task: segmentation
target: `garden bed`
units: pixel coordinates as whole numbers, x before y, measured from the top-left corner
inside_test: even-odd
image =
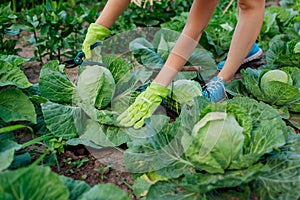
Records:
[[[150,83],[158,72],[179,35],[187,15],[183,6],[177,15],[169,20],[152,18],[147,14],[141,16],[147,23],[161,27],[142,27],[132,30],[125,30],[127,26],[119,24],[124,29],[122,33],[112,26],[112,36],[103,43],[102,58],[97,49],[92,50],[93,56],[91,61],[104,63],[106,67],[95,65],[66,69],[63,61],[75,57],[84,35],[80,28],[87,29],[85,20],[91,20],[97,9],[90,10],[83,6],[76,11],[76,17],[69,15],[72,11],[65,12],[67,3],[61,3],[57,8],[53,2],[25,13],[29,16],[19,32],[11,25],[15,19],[12,15],[4,14],[8,19],[3,25],[5,41],[24,41],[11,48],[0,46],[7,55],[0,55],[0,107],[4,109],[0,114],[0,157],[5,162],[0,163],[0,200],[19,193],[23,199],[35,198],[29,195],[53,195],[51,199],[84,199],[102,197],[109,200],[126,199],[181,199],[290,199],[300,196],[300,150],[299,86],[300,82],[299,57],[299,5],[286,1],[268,1],[262,31],[257,41],[263,50],[262,57],[241,66],[231,83],[226,85],[228,98],[224,103],[212,104],[202,96],[202,88],[211,77],[217,74],[216,64],[226,57],[237,16],[235,3],[224,13],[227,3],[221,2],[195,51],[186,65],[201,67],[201,71],[180,72],[170,87],[171,92],[153,116],[145,121],[145,126],[137,130],[120,126],[116,119]],[[158,4],[172,16],[175,8],[171,1],[158,3],[149,8],[152,14]],[[276,71],[283,75],[280,80],[263,80],[265,74]],[[133,23],[124,12],[117,23],[128,20]],[[45,18],[31,15],[45,9]],[[66,21],[64,16],[74,19],[82,19],[71,24]],[[74,28],[74,32],[65,31],[65,27]],[[140,21],[134,16],[138,27]],[[52,35],[54,28],[57,35]],[[140,14],[145,11],[137,10]]]

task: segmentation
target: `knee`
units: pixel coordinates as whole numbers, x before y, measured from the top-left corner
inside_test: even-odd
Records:
[[[238,0],[239,11],[242,12],[259,12],[264,9],[265,5],[265,0]]]

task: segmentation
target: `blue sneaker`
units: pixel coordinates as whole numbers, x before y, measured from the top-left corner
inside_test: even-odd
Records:
[[[210,99],[210,101],[215,103],[220,102],[227,98],[226,92],[225,90],[225,86],[226,82],[221,79],[222,78],[215,77],[209,81],[205,86],[203,92],[203,96],[204,96]]]
[[[257,43],[254,43],[253,47],[252,45],[252,48],[242,63],[243,64],[244,64],[251,61],[257,59],[260,55],[261,57],[262,51],[263,50],[259,47]],[[220,70],[222,69],[225,63],[225,61],[221,61],[217,66],[217,69]]]

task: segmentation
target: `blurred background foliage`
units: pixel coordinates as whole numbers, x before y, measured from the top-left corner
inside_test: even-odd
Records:
[[[11,1],[3,1],[0,5],[0,48],[3,54],[16,54],[20,49],[15,48],[18,43],[29,34],[29,41],[23,41],[24,45],[27,42],[35,46],[35,57],[33,58],[42,62],[45,57],[51,60],[56,59],[60,60],[73,57],[81,50],[81,46],[89,24],[95,21],[104,7],[107,1],[88,1],[82,0],[60,1],[45,0],[41,1],[33,0],[24,0],[18,1],[15,0]],[[153,5],[147,4],[146,8],[141,8],[133,4],[122,14],[117,22],[111,28],[112,35],[125,31],[134,29],[143,26],[156,26],[158,27],[180,13],[188,11],[192,3],[182,0],[169,0],[160,2],[156,1]],[[27,32],[23,38],[24,34],[19,33]]]

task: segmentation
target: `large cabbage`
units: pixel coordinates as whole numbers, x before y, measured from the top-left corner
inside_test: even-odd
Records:
[[[198,169],[205,170],[212,173],[217,172],[223,173],[230,165],[232,160],[238,160],[241,155],[242,155],[243,151],[244,136],[242,133],[243,129],[238,123],[234,116],[226,113],[227,112],[210,112],[196,124],[193,131],[192,136],[195,137],[193,144],[186,152],[187,158],[193,162]],[[234,145],[227,145],[232,144]]]
[[[106,107],[111,101],[114,94],[115,88],[115,82],[113,77],[111,73],[108,69],[101,66],[90,66],[82,72],[79,77],[77,86],[77,90],[79,97],[87,103],[99,109]]]
[[[174,123],[169,123],[169,119],[165,117],[152,116],[148,126],[134,133],[140,137],[129,142],[123,158],[127,169],[133,172],[145,172],[154,171],[164,178],[152,184],[147,194],[147,199],[199,199],[250,199],[250,193],[259,199],[296,199],[299,195],[300,171],[298,147],[300,139],[285,123],[277,110],[266,104],[246,97],[231,99],[223,103],[212,104],[203,97],[195,97],[193,106],[183,105],[179,116]],[[139,179],[134,186],[144,185],[145,181]],[[148,186],[142,192],[146,191],[149,186],[147,181]],[[291,141],[286,147],[287,141]],[[253,193],[253,187],[257,193]],[[268,198],[273,196],[277,198]]]
[[[229,103],[213,104],[202,110],[201,115],[201,120],[193,127],[191,143],[187,148],[185,155],[195,166],[196,169],[200,170],[204,170],[210,173],[223,173],[229,169],[240,169],[249,167],[259,160],[261,156],[272,151],[273,149],[283,145],[285,142],[285,137],[283,129],[284,125],[277,112],[265,105],[260,105],[269,113],[258,122],[250,116],[246,108],[250,102],[243,102],[239,103],[236,98],[234,101],[229,101]],[[273,120],[269,117],[273,115]],[[260,104],[252,104],[256,106]],[[256,107],[252,109],[255,111]]]
[[[83,66],[78,70],[80,71],[77,84],[73,83],[65,72],[62,65],[60,65],[58,61],[51,61],[42,68],[39,85],[43,97],[49,99],[49,101],[45,100],[41,105],[44,119],[48,130],[53,134],[60,137],[70,138],[89,134],[95,138],[91,141],[100,141],[103,146],[113,145],[123,143],[127,138],[126,134],[118,130],[120,129],[116,125],[113,114],[109,107],[116,89],[114,76],[122,77],[120,73],[113,73],[108,69],[104,67],[96,65],[92,66]],[[110,69],[111,68],[119,66],[118,61],[109,64]],[[113,140],[113,144],[109,140]],[[125,72],[127,70],[121,70]]]

